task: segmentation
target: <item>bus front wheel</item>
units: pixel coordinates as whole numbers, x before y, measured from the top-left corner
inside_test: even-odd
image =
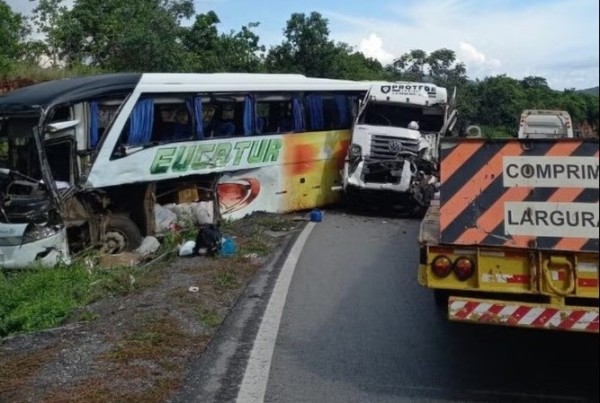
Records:
[[[122,215],[111,215],[106,227],[104,244],[103,245],[102,250],[111,254],[116,254],[127,251],[133,251],[141,245],[143,238],[138,227],[129,217]]]

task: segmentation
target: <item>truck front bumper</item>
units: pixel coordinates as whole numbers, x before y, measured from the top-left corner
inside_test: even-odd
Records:
[[[402,170],[400,174],[398,183],[381,183],[365,182],[362,178],[363,170],[365,166],[365,162],[361,160],[350,174],[349,168],[349,164],[346,162],[344,167],[343,180],[344,189],[351,187],[356,189],[373,190],[385,190],[403,193],[407,192],[410,187],[412,177],[412,173],[410,167],[410,163],[407,161],[404,162]]]

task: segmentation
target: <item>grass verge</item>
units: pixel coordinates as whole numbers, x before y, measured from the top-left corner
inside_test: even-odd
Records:
[[[131,291],[137,287],[135,278],[137,274],[133,268],[116,268],[108,270],[98,268],[90,270],[81,265],[62,266],[52,269],[32,269],[20,271],[0,272],[0,338],[15,333],[30,332],[59,325],[76,309],[108,295],[122,295]]]

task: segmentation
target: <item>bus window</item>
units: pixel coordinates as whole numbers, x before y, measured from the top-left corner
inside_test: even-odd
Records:
[[[115,99],[113,100],[93,101],[89,103],[89,114],[90,118],[89,123],[89,130],[88,149],[92,149],[96,147],[106,130],[110,125],[115,117],[123,100],[121,99]]]
[[[241,130],[241,120],[240,105],[234,101],[222,101],[220,102],[213,103],[214,112],[212,114],[212,120],[206,125],[207,133],[210,133],[209,137],[228,137],[244,134]]]
[[[152,142],[156,142],[160,143],[178,141],[191,140],[193,137],[192,118],[186,104],[182,103],[176,103],[156,104],[154,108],[155,112],[154,117],[154,123],[151,138]]]
[[[194,139],[203,139],[204,131],[199,128],[194,115],[201,116],[203,107],[201,99],[193,96],[188,97],[144,97],[137,101],[121,133],[121,142],[129,146],[142,146],[150,144],[159,144],[172,142],[187,141]]]
[[[305,97],[305,109],[309,124],[309,129],[313,131],[326,130],[349,129],[352,121],[352,106],[349,97],[343,94],[333,95],[310,94]]]
[[[276,134],[298,132],[304,130],[304,116],[301,108],[294,108],[294,98],[289,95],[275,95],[263,94],[257,101],[257,132],[261,134]]]

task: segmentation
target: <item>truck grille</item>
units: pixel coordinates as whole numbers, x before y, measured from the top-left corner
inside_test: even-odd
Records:
[[[379,135],[373,135],[371,141],[371,153],[369,157],[371,159],[395,159],[398,154],[390,148],[390,142],[395,141],[401,142],[402,146],[402,150],[401,154],[405,154],[407,152],[418,154],[419,146],[419,140]]]

